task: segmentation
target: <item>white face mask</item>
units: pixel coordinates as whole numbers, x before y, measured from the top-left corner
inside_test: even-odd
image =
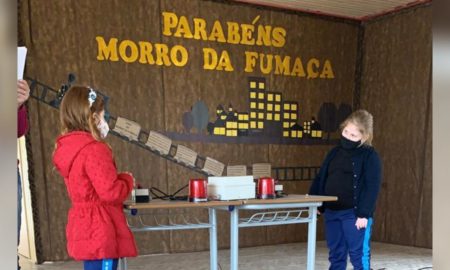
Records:
[[[102,139],[106,138],[107,135],[109,131],[109,126],[107,122],[106,122],[104,118],[102,118],[98,124],[97,127],[100,133]]]

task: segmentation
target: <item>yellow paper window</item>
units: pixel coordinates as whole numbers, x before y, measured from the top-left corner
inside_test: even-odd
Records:
[[[240,123],[239,125],[239,129],[248,129],[248,123]]]

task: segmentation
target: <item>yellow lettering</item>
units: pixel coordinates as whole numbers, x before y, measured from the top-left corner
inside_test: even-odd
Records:
[[[303,64],[300,58],[298,56],[295,60],[293,68],[291,74],[292,76],[305,77],[306,75],[303,66]]]
[[[207,40],[206,25],[206,21],[203,19],[197,18],[195,18],[193,19],[194,23],[194,39],[200,40],[198,39]]]
[[[260,68],[262,73],[265,74],[269,74],[271,72],[272,68],[273,55],[270,54],[266,55],[267,61],[267,63],[265,67],[264,64],[264,54],[260,54]]]
[[[333,79],[335,77],[332,69],[331,64],[329,60],[326,60],[323,67],[322,72],[320,75],[320,78],[324,78]]]
[[[230,58],[227,51],[225,49],[222,53],[218,63],[217,70],[222,70],[224,69],[226,71],[233,71],[234,69],[231,64]]]
[[[286,30],[283,28],[279,27],[275,27],[273,30],[272,35],[272,45],[275,47],[283,47],[285,44]]]
[[[275,74],[286,75],[290,75],[290,56],[285,56],[283,60],[281,60],[281,56],[277,55],[275,55]]]
[[[171,12],[162,12],[163,18],[163,35],[167,36],[171,36],[172,34],[171,29],[176,27],[178,22],[178,19],[176,14]]]
[[[159,65],[171,66],[172,64],[178,67],[182,67],[186,65],[189,59],[188,52],[186,48],[180,45],[176,45],[170,48],[167,44],[153,44],[147,41],[140,41],[136,42],[131,40],[124,40],[119,43],[117,38],[111,38],[107,44],[102,36],[97,36],[96,38],[98,45],[98,52],[97,59],[100,61],[106,60],[113,61],[117,61],[121,60],[127,63],[132,63],[137,61],[142,64]],[[230,60],[222,59],[222,66],[225,67]],[[227,57],[228,55],[223,56]]]
[[[239,28],[239,24],[234,22],[227,22],[228,28],[228,37],[227,42],[231,44],[239,44],[240,39]]]
[[[151,53],[153,48],[152,49],[152,45],[150,42],[146,42],[143,41],[139,42],[140,50],[140,57],[139,62],[143,64],[147,64],[145,63],[152,64],[152,66],[155,62],[153,57]]]
[[[261,46],[262,45],[267,46],[271,46],[271,41],[270,36],[271,30],[271,26],[268,26],[258,25],[258,32],[256,44],[257,45]]]
[[[171,50],[170,52],[170,56],[172,63],[176,66],[180,67],[185,66],[188,60],[188,54],[187,50],[183,46],[177,45],[175,45]],[[177,59],[178,53],[180,56],[180,60],[178,57]]]
[[[218,60],[218,56],[215,50],[211,48],[203,48],[204,60],[204,62],[203,69],[208,70],[213,70],[217,65]]]
[[[191,31],[187,20],[185,16],[181,16],[178,24],[177,30],[174,35],[176,37],[192,38],[193,36],[192,32]]]
[[[226,42],[226,39],[225,39],[222,27],[219,21],[215,20],[214,24],[212,29],[208,40],[213,41],[214,41],[217,39],[218,42]]]
[[[251,52],[245,51],[246,61],[246,65],[244,71],[247,72],[253,72],[256,65],[256,59],[258,58],[258,54],[255,52]]]
[[[124,40],[120,43],[119,48],[119,53],[121,57],[125,62],[130,63],[136,61],[139,55],[138,54],[138,49],[136,45],[133,41],[129,40]],[[130,54],[128,57],[127,53],[127,50],[129,48]]]
[[[111,38],[109,41],[108,45],[106,45],[104,38],[100,36],[96,36],[96,40],[98,44],[98,49],[97,60],[102,61],[104,60],[117,61],[119,60],[117,52],[117,45],[118,39],[116,38]]]
[[[168,46],[165,44],[155,44],[156,56],[156,64],[159,65],[171,66],[170,60],[168,54]]]
[[[245,24],[241,24],[241,29],[242,33],[241,44],[248,45],[254,45],[255,43],[255,41],[253,37],[252,37],[254,30],[254,25]]]
[[[307,71],[308,75],[307,77],[308,79],[313,78],[317,78],[319,74],[317,70],[320,64],[319,60],[315,58],[313,58],[309,60],[307,64]]]

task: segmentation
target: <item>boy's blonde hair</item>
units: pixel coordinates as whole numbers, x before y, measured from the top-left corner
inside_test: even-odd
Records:
[[[359,130],[363,136],[362,144],[368,145],[370,146],[372,145],[373,135],[373,117],[368,111],[361,109],[356,111],[355,111],[351,114],[341,123],[340,127],[341,131],[346,127],[348,123],[351,123],[355,125],[359,128]]]
[[[60,106],[60,114],[61,134],[63,134],[74,131],[83,131],[90,132],[96,140],[102,141],[100,134],[95,122],[94,113],[100,114],[104,109],[104,102],[102,97],[98,93],[95,100],[92,104],[92,106],[89,105],[88,97],[91,90],[90,88],[83,86],[73,86],[65,93]]]

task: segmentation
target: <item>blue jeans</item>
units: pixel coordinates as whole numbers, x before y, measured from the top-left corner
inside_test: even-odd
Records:
[[[84,261],[84,270],[116,270],[118,265],[118,259],[105,259],[103,260],[88,260]]]
[[[22,199],[22,192],[21,179],[19,171],[19,169],[17,169],[17,173],[18,177],[17,176],[18,182],[17,198],[18,216],[18,221],[17,242],[17,246],[19,245],[20,239],[21,220],[22,204],[21,205]],[[18,264],[18,269],[20,269],[19,262],[19,258],[18,256],[18,261],[17,266]]]

